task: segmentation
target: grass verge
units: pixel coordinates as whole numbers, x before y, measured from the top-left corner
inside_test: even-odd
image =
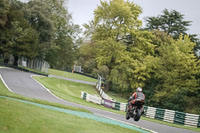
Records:
[[[6,99],[0,99],[0,131],[6,133],[24,133],[22,132],[31,133],[45,133],[43,132],[49,133],[53,133],[57,132],[62,133],[62,132],[77,133],[79,132],[84,133],[103,133],[107,132],[112,133],[120,133],[124,132],[129,133],[133,132],[135,133],[139,133],[139,132],[132,130],[113,125],[95,121],[90,119],[82,118],[75,116],[47,109],[42,108],[32,105]]]
[[[194,131],[196,132],[200,132],[200,128],[196,128],[187,126],[180,125],[167,122],[158,120],[145,117],[142,117],[143,120],[145,120],[157,123],[166,125],[178,128],[181,128]]]
[[[92,78],[82,75],[76,73],[72,73],[64,71],[57,70],[53,69],[49,69],[48,72],[48,74],[59,76],[68,78],[80,80],[89,82],[93,82],[96,83],[97,81],[97,79]]]

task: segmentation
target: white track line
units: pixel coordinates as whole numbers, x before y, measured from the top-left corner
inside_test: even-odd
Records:
[[[48,89],[42,84],[38,81],[33,78],[33,76],[45,77],[46,76],[36,75],[31,75],[31,78],[39,84],[47,91],[53,96],[60,100],[64,101],[66,101],[62,99],[55,95]]]
[[[3,83],[9,91],[13,93],[13,92],[7,85],[1,75],[0,73],[0,77]]]
[[[149,131],[152,133],[158,133],[154,131],[146,128],[141,127],[137,125],[136,125],[126,122],[112,118],[104,115],[93,113],[96,115],[100,116],[111,119],[117,121],[121,122],[125,124],[133,126],[144,130]]]

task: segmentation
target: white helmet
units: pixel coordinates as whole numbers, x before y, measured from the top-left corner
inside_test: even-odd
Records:
[[[139,87],[135,90],[138,92],[142,92],[142,88],[140,87]]]

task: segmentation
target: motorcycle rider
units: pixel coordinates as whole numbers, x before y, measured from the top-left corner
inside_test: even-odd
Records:
[[[143,88],[139,87],[136,89],[136,93],[135,91],[129,99],[128,102],[128,110],[126,111],[130,111],[132,108],[136,103],[137,99],[141,99],[139,100],[144,101],[145,100],[145,96],[142,91],[142,89]],[[144,108],[142,105],[141,111],[142,109],[142,114],[144,114]]]

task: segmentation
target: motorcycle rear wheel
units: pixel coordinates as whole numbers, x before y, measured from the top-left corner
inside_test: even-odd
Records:
[[[129,120],[130,119],[129,112],[126,112],[126,120]]]

